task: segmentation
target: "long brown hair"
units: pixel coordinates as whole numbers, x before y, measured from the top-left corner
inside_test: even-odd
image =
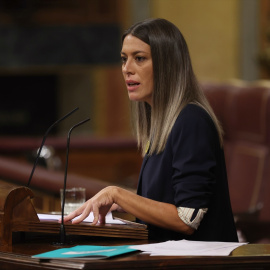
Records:
[[[223,134],[222,129],[214,113],[200,88],[193,70],[188,48],[185,40],[182,34],[176,26],[170,22],[164,19],[148,19],[132,26],[122,35],[122,43],[127,35],[135,36],[144,42],[150,45],[153,65],[154,88],[152,106],[145,102],[136,101],[132,101],[132,110],[133,124],[139,147],[144,155],[149,142],[151,142],[149,152],[150,155],[154,153],[158,154],[164,150],[168,137],[177,118],[181,110],[189,103],[194,103],[205,109],[209,113],[215,124],[219,135],[221,146],[223,141]]]

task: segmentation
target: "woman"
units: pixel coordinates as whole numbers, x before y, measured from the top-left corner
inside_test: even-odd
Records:
[[[122,38],[122,70],[129,97],[132,102],[134,125],[139,147],[144,157],[140,175],[137,194],[115,186],[110,186],[102,190],[89,200],[81,207],[66,217],[65,222],[81,215],[72,223],[78,223],[85,219],[92,210],[94,217],[93,226],[99,222],[104,222],[104,218],[108,211],[112,210],[125,211],[135,216],[139,222],[147,223],[150,238],[162,241],[184,239],[207,241],[238,241],[230,203],[225,164],[222,146],[222,129],[202,92],[194,75],[188,50],[185,40],[177,27],[165,19],[150,19],[136,24],[126,31]]]

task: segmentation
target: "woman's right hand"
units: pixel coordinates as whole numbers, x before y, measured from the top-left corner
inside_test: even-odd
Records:
[[[119,209],[118,205],[114,204],[114,190],[118,187],[110,186],[103,189],[99,192],[93,197],[87,201],[80,207],[65,217],[64,218],[64,222],[72,221],[73,224],[77,224],[81,222],[87,217],[88,217],[91,212],[93,212],[94,218],[92,225],[96,225],[99,222],[103,224],[105,223],[105,217],[108,212],[112,209]]]

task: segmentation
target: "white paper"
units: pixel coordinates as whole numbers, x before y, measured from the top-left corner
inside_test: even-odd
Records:
[[[40,221],[57,221],[61,220],[61,215],[59,214],[38,214]],[[111,212],[109,212],[106,216],[106,223],[111,224],[126,224],[125,222],[118,220],[113,219],[113,217]],[[89,216],[86,219],[85,218],[83,222],[87,222],[89,223],[93,222],[94,217],[92,211]],[[77,218],[79,218],[78,216]]]
[[[170,241],[154,244],[139,245],[129,246],[132,248],[140,250],[146,252],[152,256],[228,256],[235,248],[248,243],[228,242],[218,242],[196,241],[181,240],[179,241]]]

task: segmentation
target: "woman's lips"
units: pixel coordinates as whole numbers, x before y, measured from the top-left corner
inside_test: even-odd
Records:
[[[127,80],[126,83],[128,91],[133,91],[137,89],[140,85],[140,83],[136,81],[131,80]]]

